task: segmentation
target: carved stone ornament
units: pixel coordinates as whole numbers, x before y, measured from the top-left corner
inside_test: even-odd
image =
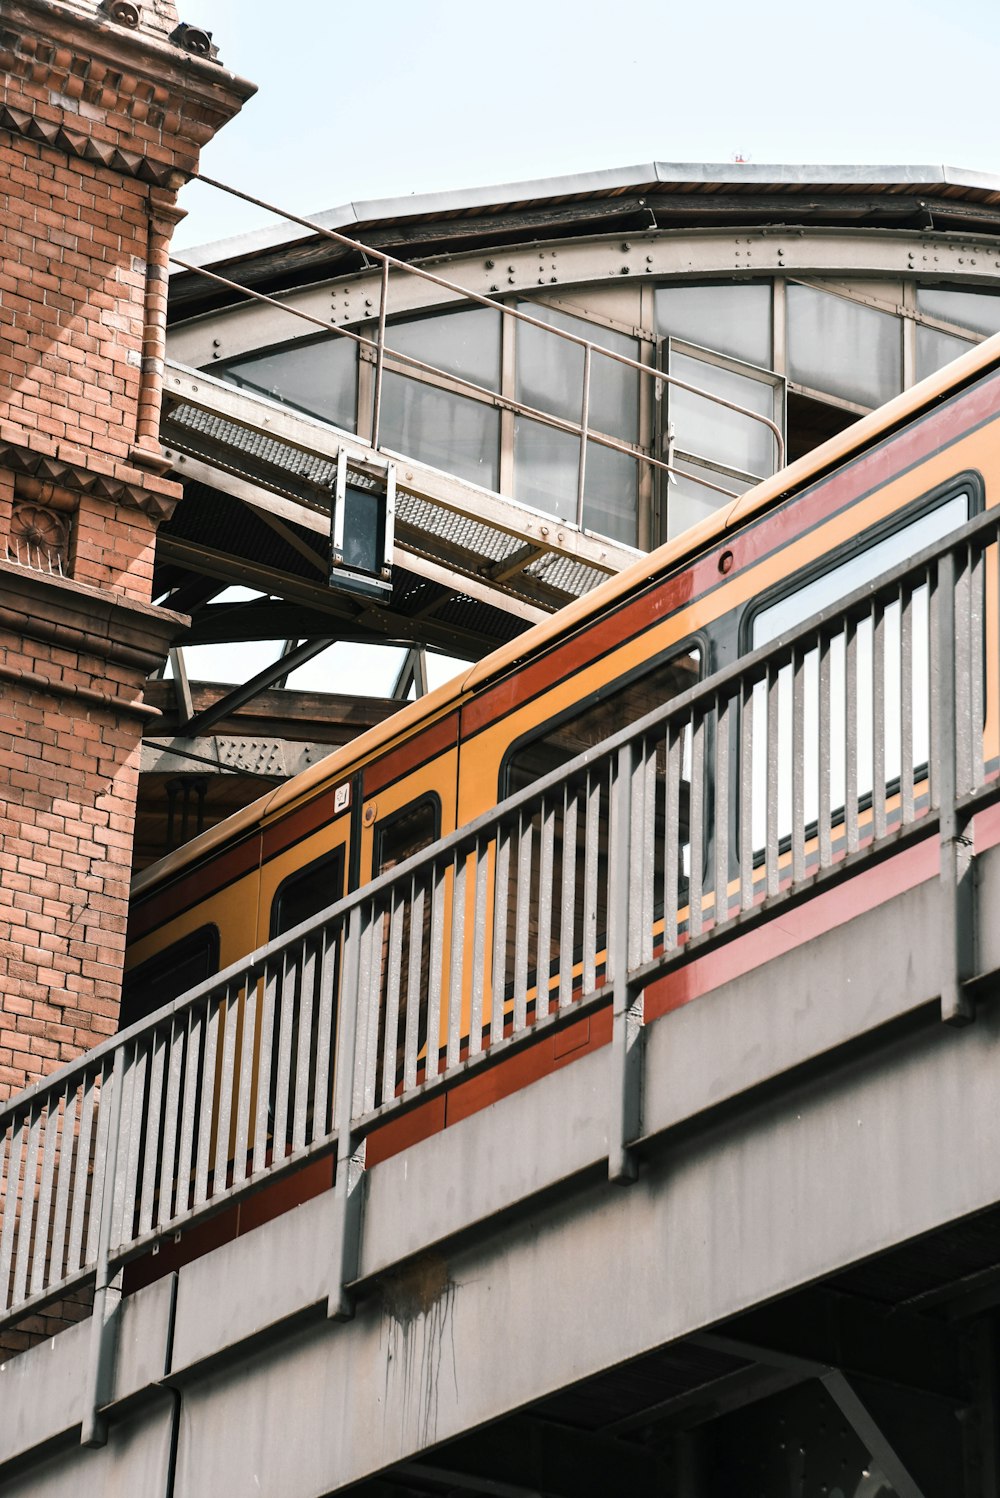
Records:
[[[33,569],[64,575],[68,569],[70,530],[70,517],[39,504],[23,502],[14,504],[7,548],[8,560]]]

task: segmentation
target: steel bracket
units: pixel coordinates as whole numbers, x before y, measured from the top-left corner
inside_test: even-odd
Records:
[[[617,1184],[629,1184],[638,1177],[638,1161],[631,1144],[641,1135],[643,1038],[643,992],[633,993],[629,982],[630,936],[633,889],[635,881],[632,858],[634,805],[633,798],[634,747],[629,743],[618,750],[613,771],[611,803],[611,847],[612,893],[610,909],[608,949],[612,963],[612,1092],[608,1147],[609,1180]]]
[[[334,1194],[334,1215],[333,1259],[327,1306],[328,1319],[349,1320],[354,1316],[354,1298],[347,1286],[359,1277],[365,1182],[365,1141],[360,1141],[349,1154],[346,1147],[342,1156],[338,1145]]]
[[[362,961],[363,952],[370,944],[365,904],[351,911],[344,929],[339,990],[340,1021],[336,1067],[334,1104],[338,1138],[335,1158],[334,1223],[327,1312],[330,1319],[345,1320],[352,1318],[355,1304],[347,1286],[358,1278],[363,1226],[363,1206],[365,1187],[365,1140],[357,1140],[352,1132],[359,1007],[370,986],[367,964]]]
[[[938,559],[934,601],[937,612],[937,640],[938,652],[936,688],[939,746],[938,799],[940,811],[940,878],[943,898],[940,944],[942,967],[940,1000],[942,1021],[958,1026],[970,1023],[975,1017],[974,1002],[966,983],[976,973],[975,875],[970,816],[959,808],[959,799],[971,784],[974,750],[968,686],[973,668],[968,639],[959,622],[970,614],[970,590],[974,587],[967,564],[960,566],[951,550]]]

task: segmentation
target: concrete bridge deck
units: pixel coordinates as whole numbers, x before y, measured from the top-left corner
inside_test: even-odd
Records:
[[[688,693],[346,900],[4,1108],[9,1154],[39,1188],[5,1210],[0,1245],[13,1291],[7,1322],[72,1285],[96,1285],[96,1314],[0,1368],[0,1495],[264,1494],[301,1498],[354,1490],[376,1498],[432,1493],[719,1495],[996,1498],[996,1306],[1000,1301],[999,925],[1000,816],[995,775],[982,753],[982,694],[954,690],[983,671],[977,596],[999,522],[989,513],[855,597]],[[708,821],[697,747],[690,768],[686,934],[672,917],[677,843],[668,851],[659,940],[647,832],[658,765],[676,804],[680,726],[727,764],[729,703],[805,661],[806,646],[901,597],[904,613],[929,577],[933,594],[926,666],[931,686],[930,800],[903,761],[901,784],[858,821],[865,794],[849,773],[842,847],[822,808],[813,834],[799,816],[786,849],[771,818],[761,871],[751,844],[752,775],[740,773],[741,816]],[[599,783],[610,796],[608,931],[586,922],[576,990],[558,974],[544,1014],[530,1015],[525,947],[531,877],[509,890],[503,870],[552,856],[545,797],[578,794],[589,807]],[[458,917],[457,872],[493,868],[493,983],[503,980],[507,931],[515,949],[510,1003],[489,1013],[482,942],[471,955],[474,994],[492,1043],[470,1056],[457,1047],[462,984],[432,966],[436,1029],[449,1038],[430,1075],[411,1008],[404,1057],[376,1046],[379,1005],[400,1004],[421,964],[417,901],[426,899],[433,964],[446,887]],[[51,1120],[80,1117],[95,1104],[106,1179],[78,1199],[91,1227],[79,1234]],[[278,972],[328,1041],[338,971],[337,1070],[328,1096],[291,1086],[297,1067],[318,1079],[301,1007],[295,1057]],[[254,1005],[259,1039],[278,1035],[268,1138],[289,1137],[288,1158],[275,1162],[252,1127],[250,1079],[269,1075],[246,1019]],[[300,1180],[326,1162],[333,1185],[281,1215],[252,1214],[277,1179]],[[166,1054],[231,1080],[187,1109]],[[190,1258],[196,1240],[237,1203],[248,1229]],[[577,855],[585,891],[597,866],[601,818],[589,818]],[[820,770],[837,734],[853,732],[826,713]],[[409,972],[399,969],[402,920],[410,919]],[[78,1242],[63,1264],[67,1213]],[[774,893],[763,900],[755,882],[774,871]],[[188,1261],[169,1259],[177,1235]]]

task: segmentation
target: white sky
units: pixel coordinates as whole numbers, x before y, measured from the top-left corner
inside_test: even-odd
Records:
[[[961,0],[948,6],[926,0],[842,0],[828,7],[797,0],[750,4],[634,0],[624,7],[605,0],[494,0],[489,6],[450,0],[377,0],[349,5],[329,0],[179,0],[182,19],[212,29],[223,64],[257,83],[260,91],[202,155],[205,173],[305,215],[357,200],[561,175],[652,161],[785,162],[941,164],[1000,174],[1000,134],[991,113],[1000,71],[1000,7],[995,0]],[[180,249],[274,222],[261,212],[193,183],[180,197],[189,214],[175,236]],[[398,655],[376,670],[377,655],[351,666],[342,648],[336,673],[322,656],[289,684],[387,692]],[[227,667],[225,652],[191,658],[191,673],[204,679],[250,676],[269,652],[239,647],[238,664]]]
[[[756,162],[937,163],[1000,172],[1000,137],[991,112],[1000,65],[1000,9],[995,0],[841,0],[830,6],[795,0],[736,5],[733,0],[634,0],[623,6],[599,0],[500,0],[488,5],[446,0],[371,0],[365,4],[320,0],[178,0],[182,18],[212,29],[224,65],[258,83],[259,93],[203,154],[206,173],[308,214],[349,201],[557,175],[655,160],[729,162],[737,152]],[[191,214],[176,243],[200,243],[268,221],[253,209],[233,207],[195,186],[183,198]]]

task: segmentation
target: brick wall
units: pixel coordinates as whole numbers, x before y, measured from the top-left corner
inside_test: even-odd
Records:
[[[139,7],[140,26],[127,25],[129,7],[87,5],[85,0],[6,0],[0,15],[0,413],[0,1100],[95,1044],[117,1027],[140,738],[152,712],[142,701],[143,683],[185,621],[150,603],[156,527],[181,495],[166,477],[156,435],[162,381],[168,245],[177,217],[175,191],[197,168],[198,152],[252,92],[251,86],[169,40],[175,17],[169,0]]]

